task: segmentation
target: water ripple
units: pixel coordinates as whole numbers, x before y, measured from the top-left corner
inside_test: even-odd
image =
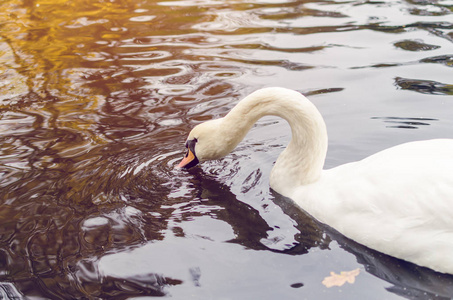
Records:
[[[453,84],[446,84],[434,81],[428,80],[413,79],[403,78],[397,77],[399,78],[395,78],[395,84],[399,87],[404,90],[409,90],[424,94],[443,95],[453,95]]]
[[[296,89],[309,96],[327,120],[330,140],[329,165],[361,158],[364,143],[373,151],[410,138],[426,138],[451,134],[451,85],[452,1],[295,1],[291,0],[225,1],[197,0],[171,1],[59,1],[23,2],[7,0],[0,4],[0,196],[0,290],[44,298],[123,298],[143,296],[206,296],[235,298],[300,298],[300,290],[316,298],[389,298],[389,281],[397,292],[409,297],[421,289],[431,296],[432,289],[422,280],[452,286],[449,280],[367,251],[330,231],[269,190],[268,175],[276,158],[291,137],[286,123],[274,118],[260,120],[233,154],[188,171],[174,170],[183,154],[186,135],[195,124],[225,115],[240,99],[259,87],[277,85]],[[357,282],[354,292],[344,289],[341,295],[332,290],[320,290],[318,280],[335,268],[362,267],[379,275],[367,277],[367,287]],[[405,130],[386,130],[394,139],[380,137],[382,126]],[[448,294],[438,287],[434,293]],[[424,275],[415,279],[413,273]]]

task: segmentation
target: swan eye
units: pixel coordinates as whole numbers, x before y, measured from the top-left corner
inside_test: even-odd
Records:
[[[185,146],[187,149],[186,153],[183,159],[178,166],[180,168],[190,168],[198,164],[200,162],[199,161],[195,153],[195,146],[197,141],[196,137],[195,139],[189,140],[186,141]]]
[[[185,146],[186,148],[191,150],[193,153],[195,149],[195,146],[198,140],[195,138],[191,140],[187,140],[185,144]]]
[[[194,152],[195,144],[196,144],[198,140],[195,138],[191,140],[187,140],[185,144],[185,148],[189,149],[193,152]]]

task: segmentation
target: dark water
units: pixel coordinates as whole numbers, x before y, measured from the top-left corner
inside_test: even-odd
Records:
[[[309,96],[325,117],[329,133],[328,168],[363,157],[404,141],[453,136],[453,2],[449,0],[353,1],[243,1],[185,0],[181,1],[95,0],[59,1],[5,0],[0,3],[0,295],[11,298],[19,294],[35,299],[107,298],[120,299],[144,296],[170,296],[177,299],[429,299],[453,297],[453,278],[376,253],[350,241],[307,216],[269,189],[268,176],[273,162],[291,137],[287,124],[275,118],[265,118],[256,125],[235,152],[220,161],[210,162],[186,173],[172,169],[183,155],[185,136],[195,124],[224,115],[240,99],[257,88],[274,85],[296,89]],[[333,271],[337,273],[360,268],[355,283],[327,289],[321,281]]]

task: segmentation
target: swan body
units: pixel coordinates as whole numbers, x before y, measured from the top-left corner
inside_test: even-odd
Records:
[[[265,88],[252,93],[241,101],[224,117],[197,125],[190,133],[186,144],[187,154],[178,167],[189,167],[199,162],[223,157],[234,149],[258,119],[266,115],[279,116],[287,120],[291,127],[292,138],[288,146],[279,156],[270,175],[270,185],[277,192],[292,199],[299,207],[320,221],[334,228],[346,236],[366,246],[389,255],[441,272],[453,274],[453,139],[441,139],[407,143],[384,150],[360,161],[350,163],[323,171],[327,148],[327,131],[322,116],[313,104],[300,93],[282,88]]]

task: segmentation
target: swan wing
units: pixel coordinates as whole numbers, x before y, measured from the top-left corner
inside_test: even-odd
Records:
[[[299,188],[292,198],[304,209],[322,222],[326,223],[353,240],[384,253],[444,272],[453,272],[453,258],[450,258],[453,247],[453,140],[441,139],[407,143],[380,152],[361,161],[347,164],[325,171],[320,181],[309,186]]]

